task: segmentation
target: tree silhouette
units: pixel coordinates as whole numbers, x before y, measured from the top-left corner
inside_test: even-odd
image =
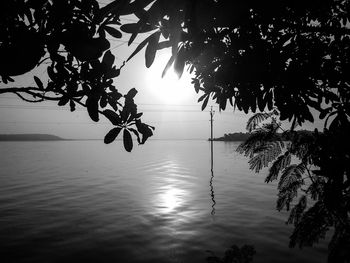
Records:
[[[132,148],[131,132],[137,137],[139,143],[144,143],[152,134],[153,127],[143,123],[133,100],[137,90],[133,89],[123,96],[112,84],[112,79],[118,76],[121,69],[113,67],[114,57],[110,51],[106,34],[119,39],[124,32],[129,35],[129,46],[139,34],[149,33],[129,57],[128,61],[145,48],[145,67],[151,66],[159,49],[171,48],[171,56],[163,71],[163,76],[172,65],[180,78],[185,68],[195,74],[192,83],[204,110],[210,99],[216,100],[221,110],[225,110],[227,103],[246,113],[260,111],[248,123],[247,130],[253,132],[251,137],[238,149],[250,157],[251,168],[257,171],[272,162],[267,181],[279,179],[279,193],[277,206],[278,210],[292,208],[288,222],[296,224],[291,240],[291,245],[311,245],[324,235],[329,228],[335,229],[330,246],[329,261],[343,262],[350,256],[344,252],[349,241],[350,187],[350,141],[348,137],[350,130],[349,78],[350,40],[349,15],[350,5],[348,0],[272,1],[242,0],[136,0],[120,0],[114,1],[101,8],[95,0],[27,0],[1,2],[0,44],[0,74],[4,83],[12,80],[11,76],[20,75],[34,68],[44,59],[50,61],[47,71],[49,80],[46,86],[35,76],[36,87],[16,87],[0,89],[0,93],[11,92],[28,101],[56,100],[60,106],[68,104],[73,111],[76,103],[85,106],[92,120],[98,122],[100,113],[107,117],[115,127],[105,137],[106,144],[112,142],[123,129],[124,148],[130,152]],[[324,120],[324,132],[315,131],[313,135],[295,132],[295,127],[307,121],[313,122],[315,117]],[[279,121],[288,120],[291,124],[286,134],[291,143],[287,145],[275,134],[282,129]],[[138,18],[136,23],[121,24],[119,18],[132,13]],[[300,160],[296,165],[290,162],[292,154]],[[297,203],[292,203],[300,192],[304,193]],[[308,195],[314,200],[314,204],[307,202]],[[271,123],[261,123],[270,118]]]
[[[141,122],[142,113],[137,112],[137,106],[134,102],[134,98],[137,92],[134,88],[123,96],[113,84],[113,78],[118,77],[121,69],[113,66],[115,58],[109,49],[110,44],[106,37],[106,33],[116,38],[122,38],[122,33],[115,27],[120,25],[119,16],[129,12],[126,7],[127,1],[115,3],[112,9],[100,8],[97,1],[93,0],[78,1],[60,0],[51,1],[45,0],[33,1],[18,0],[16,1],[2,1],[0,5],[1,14],[0,23],[0,56],[1,60],[0,69],[1,78],[4,83],[13,82],[11,77],[23,74],[39,66],[44,60],[48,61],[47,72],[49,79],[46,85],[37,76],[33,77],[37,86],[29,87],[6,87],[0,89],[0,94],[7,93],[12,93],[26,101],[34,103],[46,100],[57,101],[59,106],[69,105],[71,111],[75,111],[76,103],[86,107],[90,118],[95,122],[99,121],[100,114],[104,115],[115,127],[110,130],[105,137],[105,143],[111,143],[123,129],[124,148],[128,151],[133,149],[132,132],[141,145],[153,134],[153,127]]]

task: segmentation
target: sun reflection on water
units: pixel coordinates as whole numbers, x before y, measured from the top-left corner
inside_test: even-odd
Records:
[[[170,157],[162,162],[158,163],[158,173],[162,175],[158,178],[158,182],[155,194],[152,199],[154,204],[155,212],[163,216],[171,216],[176,222],[179,218],[179,212],[182,213],[186,207],[188,201],[189,193],[189,183],[186,179],[189,175],[188,169],[184,166],[175,158],[170,158]]]
[[[165,213],[169,213],[173,211],[177,208],[181,206],[181,205],[184,201],[184,191],[173,186],[170,186],[163,190],[159,195],[158,202],[158,207],[160,211],[161,212]]]

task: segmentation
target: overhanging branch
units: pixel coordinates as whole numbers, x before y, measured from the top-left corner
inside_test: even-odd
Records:
[[[40,102],[46,100],[50,100],[57,101],[61,99],[61,96],[54,97],[48,96],[45,93],[45,91],[36,87],[12,87],[10,88],[1,88],[0,90],[0,94],[11,93],[15,94],[23,100],[29,102]],[[24,97],[21,93],[25,93],[30,95],[34,97],[35,98],[40,98],[37,100],[31,100]]]

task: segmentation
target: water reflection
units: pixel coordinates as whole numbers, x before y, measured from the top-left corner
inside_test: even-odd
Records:
[[[1,167],[0,172],[0,232],[1,256],[9,258],[9,262],[150,262],[205,262],[205,249],[215,250],[222,261],[224,249],[230,244],[254,243],[259,256],[253,262],[304,262],[313,263],[326,262],[327,247],[325,241],[315,248],[294,249],[290,251],[287,246],[290,232],[284,223],[286,216],[276,211],[273,203],[275,199],[275,188],[265,184],[263,176],[256,176],[250,172],[245,157],[231,154],[231,146],[236,148],[237,143],[224,144],[220,142],[215,144],[215,172],[210,174],[208,143],[199,141],[152,141],[133,152],[132,159],[121,144],[106,148],[100,141],[35,142],[0,144]],[[215,218],[209,215],[215,203]]]
[[[211,215],[214,215],[215,213],[215,206],[216,204],[214,192],[213,182],[214,176],[213,170],[211,170],[211,176],[209,184],[210,184],[210,194],[212,202],[212,208]]]
[[[157,200],[158,198],[158,203],[157,207],[160,213],[168,213],[172,212],[182,205],[183,205],[186,193],[186,191],[177,188],[173,185],[171,185],[161,190],[163,191],[159,193]]]
[[[179,162],[175,159],[169,160],[168,158],[160,163],[158,167],[159,171],[162,176],[156,180],[159,180],[155,194],[154,202],[154,206],[156,210],[159,214],[172,214],[176,211],[185,206],[185,204],[189,195],[188,189],[190,189],[187,180],[189,176],[189,173],[185,167]]]

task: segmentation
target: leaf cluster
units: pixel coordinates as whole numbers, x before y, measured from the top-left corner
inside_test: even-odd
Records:
[[[329,229],[336,228],[330,246],[329,260],[336,258],[340,262],[346,262],[344,244],[349,243],[350,204],[349,155],[350,147],[348,137],[350,131],[349,121],[344,119],[336,129],[334,125],[321,133],[316,130],[312,133],[304,131],[296,131],[292,129],[283,132],[281,136],[277,132],[281,130],[280,123],[276,123],[276,117],[280,114],[276,112],[258,113],[249,119],[246,129],[251,132],[251,136],[237,147],[237,151],[249,157],[250,168],[258,173],[263,167],[270,166],[265,180],[267,183],[277,180],[278,195],[276,208],[280,211],[284,210],[290,211],[287,223],[295,226],[294,230],[290,238],[290,246],[310,246],[324,238]],[[270,119],[271,124],[265,123]],[[302,194],[298,201],[297,197]]]
[[[111,143],[118,135],[123,129],[124,148],[129,152],[133,149],[132,133],[141,145],[153,134],[153,127],[141,122],[142,113],[137,112],[137,106],[134,102],[134,98],[137,92],[134,88],[124,95],[116,88],[113,82],[115,78],[119,76],[125,62],[118,69],[115,65],[115,58],[110,49],[109,37],[120,39],[122,35],[120,29],[120,15],[130,14],[130,1],[116,1],[101,8],[96,0],[19,0],[17,1],[3,1],[0,5],[1,12],[0,25],[0,76],[5,84],[13,80],[13,76],[21,75],[45,63],[48,79],[46,83],[34,75],[35,87],[0,89],[0,92],[12,92],[28,102],[39,102],[46,100],[57,101],[58,106],[69,106],[70,110],[74,111],[78,105],[86,108],[91,120],[98,122],[101,115],[105,116],[115,127],[105,136],[105,143]]]
[[[204,92],[197,101],[202,102],[202,110],[206,107],[210,98],[216,101],[223,111],[228,103],[247,113],[259,111],[278,109],[280,120],[289,120],[300,125],[306,121],[314,122],[314,117],[310,110],[318,111],[322,120],[345,112],[349,117],[349,77],[347,73],[349,65],[350,30],[347,26],[349,5],[348,1],[297,2],[273,1],[268,4],[258,1],[245,1],[241,0],[229,1],[222,0],[188,1],[184,0],[174,1],[156,0],[148,8],[138,7],[134,11],[139,21],[121,26],[121,31],[131,34],[129,45],[133,42],[138,34],[151,33],[133,52],[129,59],[145,47],[145,61],[148,68],[153,62],[157,51],[164,48],[171,48],[171,56],[164,69],[163,75],[172,65],[180,77],[186,65],[189,71],[194,73],[193,85],[196,92]]]

